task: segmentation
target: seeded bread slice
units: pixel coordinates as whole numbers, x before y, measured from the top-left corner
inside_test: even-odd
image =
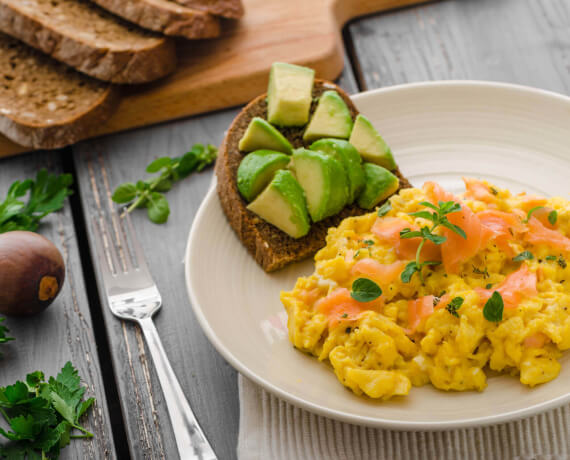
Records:
[[[240,19],[244,14],[244,8],[241,0],[174,0],[175,2],[185,6],[203,11],[220,16],[233,19]]]
[[[118,95],[111,85],[88,77],[30,48],[18,41],[0,33],[0,132],[15,142],[27,147],[49,149],[62,147],[80,140],[88,136],[93,128],[97,127],[110,116],[118,99]]]
[[[0,31],[4,32],[92,77],[117,83],[142,83],[158,79],[174,70],[176,64],[175,45],[171,40],[136,27],[116,17],[87,0],[0,0]]]
[[[113,13],[144,28],[163,33],[164,35],[179,36],[190,39],[212,38],[220,35],[220,20],[207,12],[187,7],[168,0],[91,0],[95,3]]]
[[[298,239],[292,238],[272,225],[264,221],[246,208],[247,204],[238,192],[237,185],[237,170],[244,155],[239,151],[238,144],[252,118],[257,117],[267,118],[267,110],[266,93],[251,101],[238,115],[232,123],[220,148],[216,165],[217,189],[221,205],[232,228],[253,257],[268,273],[311,256],[324,246],[328,229],[338,225],[345,217],[361,215],[371,211],[360,208],[355,204],[347,206],[338,214],[313,224],[308,235]],[[335,89],[347,104],[354,120],[358,112],[348,95],[335,84],[321,80],[315,80],[311,110],[311,115],[316,107],[316,100],[325,90]],[[302,137],[305,127],[280,129],[284,135],[295,148],[305,146]],[[411,186],[407,179],[397,169],[395,173],[400,181],[400,188],[407,188]]]

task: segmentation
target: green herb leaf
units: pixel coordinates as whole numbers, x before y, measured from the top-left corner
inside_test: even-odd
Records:
[[[117,187],[113,193],[112,197],[111,197],[114,202],[124,204],[122,203],[127,203],[132,201],[136,198],[137,194],[137,188],[135,184],[131,183],[125,183]]]
[[[447,239],[447,237],[435,234],[434,231],[440,225],[449,229],[466,239],[467,237],[464,231],[459,227],[453,224],[447,219],[446,215],[461,210],[461,205],[453,201],[444,202],[439,200],[439,207],[429,202],[425,201],[419,204],[434,210],[433,214],[427,211],[420,211],[409,214],[412,216],[424,218],[433,221],[431,228],[426,226],[422,227],[420,231],[413,231],[409,228],[405,228],[400,231],[400,238],[404,239],[418,237],[423,237],[416,252],[415,261],[408,264],[401,275],[401,280],[405,283],[409,282],[414,273],[418,271],[421,281],[423,282],[422,268],[427,265],[437,265],[442,262],[436,261],[424,262],[420,263],[421,251],[426,241],[430,241],[437,245],[443,244]]]
[[[492,288],[493,284],[492,283],[488,283],[485,288],[486,289],[488,290]]]
[[[407,283],[409,283],[414,273],[420,270],[420,267],[415,261],[411,261],[413,262],[408,263],[404,269],[401,274],[401,278],[402,282]]]
[[[557,261],[558,265],[562,268],[565,269],[567,267],[567,263],[562,255],[560,255]]]
[[[0,435],[14,442],[0,447],[0,456],[4,456],[8,459],[58,459],[60,450],[70,443],[72,429],[77,429],[83,433],[72,437],[93,437],[91,433],[79,425],[79,420],[93,404],[93,398],[82,401],[85,389],[81,384],[77,371],[68,361],[56,378],[51,377],[46,384],[43,372],[38,371],[28,374],[25,383],[19,381],[12,385],[0,389],[0,414],[5,420],[11,431],[0,428]]]
[[[500,322],[503,318],[504,303],[502,297],[498,291],[494,291],[490,298],[487,301],[483,309],[483,314],[486,319],[491,322]]]
[[[164,223],[167,221],[170,211],[168,202],[165,197],[161,194],[157,192],[152,192],[148,198],[147,211],[148,209],[148,216],[151,221],[158,224]]]
[[[548,261],[553,261],[557,260],[557,257],[553,255],[549,255],[544,258]]]
[[[462,238],[467,239],[467,236],[465,232],[459,227],[453,224],[446,219],[448,218],[445,218],[441,220],[441,225],[451,230],[461,236]]]
[[[352,284],[352,288],[351,297],[360,302],[368,302],[372,301],[376,299],[382,295],[382,291],[380,287],[373,281],[369,279],[365,278],[357,278]]]
[[[72,193],[70,186],[73,182],[71,174],[51,175],[44,168],[37,173],[35,180],[28,179],[23,181],[15,181],[10,187],[4,201],[0,203],[0,233],[17,230],[36,231],[42,219],[49,214],[62,209],[66,197]],[[27,201],[23,200],[27,194]]]
[[[423,236],[421,235],[423,234],[419,231],[413,231],[409,228],[405,228],[400,231],[400,238],[405,239],[419,237]]]
[[[174,161],[169,157],[161,157],[156,159],[149,164],[146,169],[146,172],[151,173],[155,173],[166,167],[171,165]]]
[[[523,220],[523,223],[528,223],[533,213],[538,210],[543,208],[543,206],[537,206],[532,208],[528,211],[527,216],[525,220]]]
[[[382,217],[384,216],[392,209],[390,201],[386,201],[378,210],[377,213],[378,217]]]
[[[558,214],[556,210],[552,210],[548,215],[548,220],[550,224],[554,226],[556,224],[558,216]]]
[[[427,220],[434,221],[437,219],[437,213],[433,213],[426,211],[417,211],[419,212],[410,213],[409,215],[413,217],[418,217],[423,218]]]
[[[368,246],[374,245],[374,241],[372,240],[364,240],[363,243]]]
[[[461,297],[454,297],[449,303],[446,307],[446,309],[452,316],[459,317],[458,310],[462,305],[464,301],[465,300]]]
[[[530,260],[534,259],[534,258],[533,254],[529,251],[528,250],[520,253],[512,259],[514,262],[518,262],[526,260]]]
[[[212,145],[195,144],[190,151],[180,157],[160,157],[151,162],[145,170],[149,173],[158,173],[158,175],[146,181],[138,180],[134,186],[130,183],[122,184],[115,189],[112,198],[116,203],[131,203],[126,212],[130,212],[138,208],[146,208],[150,221],[159,224],[167,222],[170,211],[167,199],[161,194],[170,191],[174,183],[186,177],[196,171],[200,171],[215,160],[217,156],[217,148]]]
[[[5,326],[0,324],[0,343],[5,343],[9,341],[13,340],[15,339],[6,335],[9,331],[9,329]],[[0,323],[4,321],[5,319],[6,318],[0,317]]]

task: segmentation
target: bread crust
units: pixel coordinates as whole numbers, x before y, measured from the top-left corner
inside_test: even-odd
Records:
[[[244,8],[241,0],[173,0],[178,4],[210,13],[216,15],[232,19],[238,19],[244,16]]]
[[[83,32],[80,27],[73,27],[72,21],[51,20],[48,16],[31,11],[29,2],[20,2],[20,0],[0,0],[0,31],[5,33],[88,75],[104,81],[133,84],[149,82],[162,77],[173,71],[176,66],[175,43],[169,39],[131,27],[98,7],[83,0],[73,4],[75,9],[80,9],[87,15],[91,15],[104,26],[120,30],[132,43],[127,46],[125,40],[114,43],[112,37],[104,39],[90,39],[91,33]],[[67,0],[60,0],[60,9],[64,5]]]
[[[91,0],[100,6],[115,14],[144,28],[162,33],[166,35],[183,37],[189,39],[197,39],[218,37],[221,31],[219,19],[206,12],[176,4],[168,0]]]
[[[246,208],[247,204],[237,190],[237,169],[244,155],[239,151],[238,144],[251,119],[256,116],[267,118],[266,94],[262,94],[250,102],[237,116],[232,123],[221,145],[215,169],[217,177],[217,191],[221,205],[230,225],[244,245],[259,265],[267,272],[275,271],[294,262],[298,262],[313,255],[326,244],[326,236],[329,228],[337,226],[345,217],[362,215],[371,211],[360,208],[355,204],[347,206],[338,214],[313,224],[308,235],[298,239],[292,238],[272,225],[264,221]],[[315,98],[319,97],[325,90],[335,89],[344,100],[355,118],[358,112],[348,95],[338,86],[330,82],[316,79],[313,90],[313,103],[310,111],[313,112],[316,106]],[[302,135],[304,128],[286,128],[281,131],[296,148],[303,146]],[[411,187],[410,182],[396,169],[395,173],[400,179],[400,189]]]
[[[119,99],[118,89],[110,84],[99,81],[79,73],[17,41],[0,33],[0,80],[5,82],[0,88],[0,132],[15,142],[26,147],[49,149],[64,147],[87,137],[111,115]]]

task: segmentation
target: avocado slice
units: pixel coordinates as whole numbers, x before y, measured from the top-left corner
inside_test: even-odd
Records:
[[[312,91],[314,79],[314,70],[308,68],[285,63],[281,63],[277,62],[272,65],[269,78],[269,82],[267,96],[267,101],[268,121],[278,126],[303,126],[309,121],[309,113],[312,100]]]
[[[373,163],[364,163],[363,167],[365,178],[365,187],[361,194],[358,198],[357,202],[360,207],[366,209],[371,209],[383,200],[395,193],[399,186],[399,180],[396,176],[386,169]]]
[[[362,161],[358,152],[347,140],[333,139],[330,138],[326,139],[321,139],[311,144],[310,149],[320,151],[337,159],[343,166],[347,174],[349,191],[348,201],[347,204],[351,204],[361,192],[365,185],[364,174],[361,163]]]
[[[364,160],[392,170],[396,169],[396,164],[392,153],[390,149],[368,118],[361,114],[356,117],[349,141],[357,150]]]
[[[263,219],[286,233],[293,238],[299,238],[306,235],[310,229],[310,221],[307,209],[303,190],[290,171],[286,170],[280,170],[275,173],[275,176],[270,183],[253,202],[248,205],[247,208],[258,215]]]
[[[346,104],[340,95],[335,91],[330,90],[323,93],[320,98],[317,107],[307,128],[303,136],[303,140],[307,142],[311,142],[317,139],[329,137],[345,139],[349,138],[353,124],[352,115]]]
[[[240,194],[250,203],[272,180],[277,170],[286,168],[290,160],[290,156],[283,153],[270,150],[257,150],[246,155],[242,160],[238,168],[237,175],[237,184]]]
[[[262,149],[266,149],[291,154],[293,149],[289,141],[274,127],[265,120],[259,117],[254,117],[250,122],[243,136],[240,140],[238,146],[240,151],[249,152]]]
[[[305,193],[309,213],[313,221],[316,222],[337,213],[346,205],[348,198],[348,183],[347,176],[340,162],[334,158],[321,152],[301,148],[294,151],[292,167],[298,181]]]

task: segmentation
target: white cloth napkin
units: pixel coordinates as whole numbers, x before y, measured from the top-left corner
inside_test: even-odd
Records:
[[[261,388],[241,375],[239,375],[240,423],[237,453],[239,460],[450,460],[484,459],[489,460],[570,460],[570,405],[529,418],[505,424],[481,428],[434,432],[403,432],[363,427],[336,421],[307,412],[291,405],[266,392]]]

